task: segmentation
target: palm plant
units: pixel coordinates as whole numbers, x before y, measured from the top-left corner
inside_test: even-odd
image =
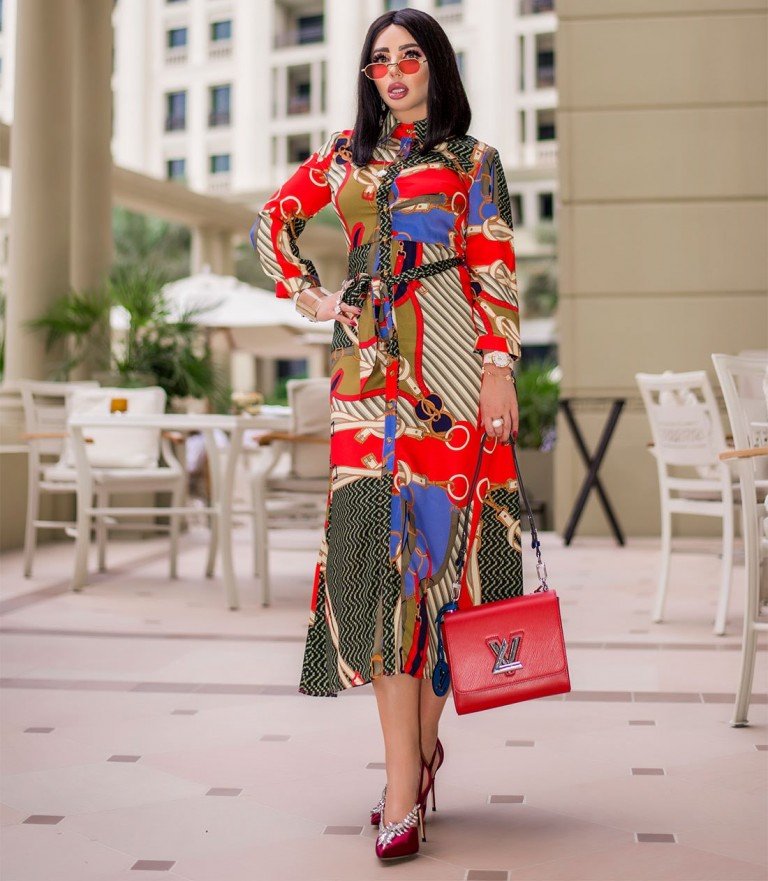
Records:
[[[189,396],[220,401],[223,395],[223,381],[214,364],[209,345],[195,319],[211,307],[196,307],[174,317],[162,292],[163,277],[151,268],[118,268],[103,290],[83,293],[73,291],[53,303],[44,315],[30,323],[32,327],[45,332],[47,349],[64,339],[67,343],[69,355],[56,373],[65,379],[73,368],[86,361],[94,363],[92,348],[103,335],[97,331],[108,323],[112,307],[119,307],[127,318],[128,326],[122,338],[115,339],[98,363],[115,374],[110,381],[124,385],[142,384],[151,381],[165,388],[168,398]]]

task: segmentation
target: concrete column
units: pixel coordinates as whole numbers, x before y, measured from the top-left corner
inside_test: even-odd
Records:
[[[72,105],[71,101],[73,0],[24,0],[17,9],[15,98],[15,114],[11,137],[11,162],[13,185],[9,243],[9,277],[7,311],[7,345],[5,379],[44,378],[49,370],[43,335],[26,329],[25,323],[41,314],[50,303],[68,290],[70,269],[70,198],[72,142]]]
[[[202,228],[197,228],[192,233],[191,272],[200,273],[206,265],[212,273],[224,275],[234,275],[235,260],[231,234],[226,232]]]
[[[108,277],[113,257],[111,177],[112,92],[111,87],[112,45],[111,0],[75,0],[73,9],[74,25],[72,132],[71,258],[70,279],[72,287],[78,291],[99,288]],[[83,374],[95,369],[107,369],[108,364],[85,364]],[[100,333],[106,337],[110,331],[106,322]]]

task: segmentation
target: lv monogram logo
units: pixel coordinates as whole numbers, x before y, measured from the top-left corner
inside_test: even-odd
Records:
[[[503,673],[508,674],[523,667],[522,662],[517,659],[520,644],[522,639],[522,634],[513,637],[511,633],[508,638],[502,640],[497,637],[496,639],[488,640],[487,645],[494,655],[495,659],[492,672],[494,675]]]

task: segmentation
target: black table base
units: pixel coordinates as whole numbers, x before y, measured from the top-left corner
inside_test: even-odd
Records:
[[[571,404],[574,399],[564,398],[559,403],[582,459],[587,467],[587,472],[575,502],[563,536],[565,545],[570,544],[590,493],[594,487],[617,542],[623,546],[625,539],[617,518],[598,475],[599,470],[607,450],[626,400],[622,398],[612,399],[610,411],[599,440],[595,453],[591,456],[587,448],[581,431],[575,419]]]

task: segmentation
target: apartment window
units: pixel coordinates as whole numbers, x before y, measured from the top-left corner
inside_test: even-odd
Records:
[[[311,70],[309,64],[288,68],[288,100],[287,115],[293,115],[311,112]]]
[[[539,212],[539,218],[543,221],[553,220],[554,216],[554,198],[553,193],[544,192],[538,194]]]
[[[554,33],[536,35],[536,88],[550,88],[555,86],[555,64],[554,41]]]
[[[168,181],[184,181],[186,177],[186,160],[183,158],[176,158],[167,160],[166,165],[166,176]]]
[[[225,126],[230,124],[231,118],[230,108],[231,106],[231,85],[213,86],[210,91],[210,104],[209,127]]]
[[[186,127],[186,91],[179,91],[166,94],[166,131],[184,130]]]
[[[222,20],[220,21],[215,21],[211,23],[211,41],[214,42],[231,40],[232,36],[232,20]]]
[[[437,0],[436,5],[438,8],[442,7],[446,7],[454,5],[459,5],[463,0]]]
[[[182,2],[186,2],[186,0],[166,0],[166,3],[169,4],[177,3]]]
[[[315,15],[300,16],[296,18],[297,34],[297,44],[306,44],[322,42],[324,38],[324,18],[323,14],[313,14]]]
[[[390,11],[397,10],[405,8],[409,5],[409,0],[386,0],[386,11]]]
[[[299,135],[292,135],[287,138],[287,161],[290,163],[300,163],[306,160],[312,154],[310,138],[310,134],[303,134]]]
[[[210,157],[210,170],[211,174],[225,174],[230,172],[231,162],[231,154],[224,153],[222,154],[212,154]]]
[[[0,0],[0,33],[3,29],[4,9],[3,7],[4,5],[2,1],[3,0]]]
[[[537,110],[537,141],[546,141],[555,140],[556,136],[555,117],[555,113],[554,109]]]
[[[513,225],[516,227],[522,226],[524,222],[523,215],[523,203],[521,194],[511,194],[510,197],[511,208],[513,217]]]
[[[188,30],[185,26],[178,28],[174,28],[167,31],[167,44],[168,48],[175,48],[186,47],[188,42]]]
[[[456,61],[460,76],[463,81],[465,73],[464,64],[465,60],[465,56],[463,51],[455,52]]]

